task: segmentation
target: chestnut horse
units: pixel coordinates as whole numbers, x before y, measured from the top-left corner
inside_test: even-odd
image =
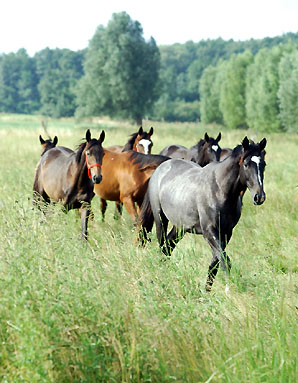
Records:
[[[116,145],[108,147],[107,150],[109,150],[118,153],[124,152],[130,150],[145,154],[151,154],[153,143],[151,137],[153,134],[153,127],[150,128],[149,132],[144,131],[141,125],[138,132],[132,133],[127,143],[123,146]],[[117,219],[122,215],[122,209],[123,205],[119,202],[115,202],[116,207],[114,215],[114,218]],[[101,207],[102,219],[104,222],[104,217],[107,206],[107,202],[101,197]]]
[[[35,205],[40,206],[39,201],[44,201],[48,203],[52,201],[62,203],[66,210],[75,209],[80,209],[81,217],[81,234],[83,238],[87,239],[87,226],[90,213],[90,204],[94,194],[93,188],[95,184],[99,184],[102,180],[101,168],[104,152],[102,145],[105,135],[103,130],[98,140],[91,138],[91,133],[87,129],[86,136],[86,141],[80,145],[77,152],[65,147],[53,147],[43,152],[42,156],[36,168],[34,185],[33,187],[34,193],[33,200]],[[40,140],[42,145],[45,145],[44,140]],[[58,141],[54,139],[53,144]]]
[[[153,134],[153,127],[150,128],[149,132],[144,131],[142,127],[140,127],[138,132],[134,133],[130,136],[130,138],[127,143],[123,146],[115,145],[107,148],[107,149],[118,153],[130,150],[136,151],[145,154],[150,154],[152,149],[153,143],[151,139],[151,137]]]
[[[102,164],[102,175],[103,179],[101,183],[94,186],[94,192],[103,200],[115,201],[123,203],[129,214],[133,222],[136,222],[137,213],[143,201],[144,196],[146,192],[149,179],[157,167],[163,162],[170,158],[159,155],[146,155],[133,151],[117,153],[104,148],[105,153]],[[102,212],[104,216],[105,209]]]

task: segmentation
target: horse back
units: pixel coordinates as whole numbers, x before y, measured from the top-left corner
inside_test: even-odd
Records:
[[[41,195],[45,194],[50,198],[56,201],[64,200],[75,181],[77,166],[75,159],[75,153],[70,149],[63,147],[56,147],[47,151],[42,157],[37,167],[34,185],[34,190],[38,191]]]
[[[188,150],[187,148],[181,145],[170,145],[166,147],[160,152],[160,155],[167,156],[167,157],[181,159],[179,158],[185,159],[187,158]]]

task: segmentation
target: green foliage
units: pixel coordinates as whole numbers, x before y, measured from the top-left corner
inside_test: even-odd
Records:
[[[279,116],[279,106],[277,94],[279,86],[279,80],[278,67],[283,51],[283,46],[278,46],[269,50],[265,49],[261,50],[255,57],[253,64],[249,67],[247,75],[247,89],[246,96],[247,102],[246,104],[247,120],[249,126],[259,131],[278,131],[281,127]]]
[[[40,80],[38,86],[41,104],[41,113],[47,116],[56,117],[64,117],[73,116],[76,108],[76,99],[75,90],[78,79],[82,76],[83,72],[82,64],[84,56],[84,52],[73,52],[67,49],[57,49],[53,50],[46,48],[35,55],[37,70]]]
[[[226,62],[222,61],[216,67],[210,66],[204,71],[200,81],[201,109],[200,107],[201,115],[201,119],[203,123],[210,123],[215,122],[223,125],[223,118],[222,113],[220,109],[220,105],[221,87],[225,77],[225,70]]]
[[[279,65],[279,78],[280,84],[279,88],[278,95],[280,110],[280,118],[283,125],[287,131],[292,132],[298,132],[298,121],[297,117],[298,105],[298,50],[296,46],[296,49],[292,52],[284,54],[282,58]]]
[[[151,243],[144,249],[134,244],[136,234],[127,214],[117,221],[113,220],[114,203],[108,206],[106,223],[101,223],[98,196],[93,201],[94,220],[90,224],[90,242],[84,245],[79,239],[80,223],[75,212],[63,213],[58,205],[50,207],[45,215],[31,207],[32,187],[35,166],[40,157],[40,145],[38,139],[40,124],[39,117],[2,115],[0,119],[0,151],[2,155],[0,165],[0,380],[9,383],[125,382],[130,383],[210,382],[231,383],[297,383],[297,231],[298,213],[295,201],[297,134],[275,133],[267,134],[265,188],[267,199],[264,205],[257,207],[252,204],[250,193],[245,194],[242,215],[227,249],[233,263],[229,295],[224,294],[225,284],[224,274],[220,269],[211,294],[205,294],[203,288],[211,255],[210,247],[201,236],[186,235],[177,247],[171,258],[165,261],[158,247],[154,233]],[[74,148],[89,127],[94,134],[106,129],[106,146],[124,143],[136,127],[125,122],[86,120],[78,122],[72,119],[55,120],[50,118],[48,127],[51,135],[58,135],[59,144]],[[213,136],[218,134],[218,128],[195,123],[173,124],[147,121],[148,126],[154,126],[154,152],[158,153],[167,144],[176,142],[189,147],[203,137],[206,131]],[[237,130],[225,130],[221,142],[223,147],[235,147],[248,132]],[[249,137],[259,141],[262,136]]]
[[[33,59],[29,57],[27,53],[24,49],[20,49],[16,54],[12,53],[0,56],[0,112],[21,113],[32,113],[38,110],[39,106],[39,96],[37,88],[38,80],[36,73],[35,63]]]
[[[146,42],[143,37],[143,31],[139,22],[132,21],[127,13],[123,12],[118,14],[113,14],[112,20],[108,24],[107,28],[100,26],[97,30],[89,45],[84,66],[85,74],[80,83],[78,93],[78,116],[105,114],[112,116],[131,118],[139,122],[150,109],[158,94],[158,75],[160,62],[159,51],[153,38]]]
[[[233,129],[246,126],[246,112],[245,108],[246,104],[246,99],[245,95],[246,91],[246,74],[248,66],[252,63],[253,57],[250,52],[247,51],[242,54],[232,56],[225,67],[225,75],[221,86],[220,103],[220,110],[223,116],[223,119],[226,126]]]
[[[149,117],[161,121],[176,121],[187,122],[199,120],[200,116],[200,105],[199,101],[187,102],[180,100],[173,101],[161,99],[155,103],[153,112]]]

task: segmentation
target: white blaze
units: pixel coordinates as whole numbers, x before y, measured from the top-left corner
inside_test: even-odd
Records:
[[[251,161],[255,162],[257,166],[257,170],[258,178],[260,185],[262,185],[261,177],[260,176],[260,172],[259,165],[261,160],[260,157],[254,156],[252,156],[251,159]]]
[[[212,149],[216,152],[218,150],[218,146],[216,145],[212,145]]]
[[[149,147],[151,143],[151,141],[149,140],[143,139],[139,141],[138,144],[138,145],[142,145],[144,148],[144,154],[148,154],[149,152]]]

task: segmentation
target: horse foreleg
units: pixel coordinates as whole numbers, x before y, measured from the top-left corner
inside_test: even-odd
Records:
[[[204,237],[208,242],[212,249],[213,253],[213,257],[211,262],[209,266],[208,275],[206,283],[206,291],[210,291],[214,281],[216,275],[218,270],[219,264],[220,262],[221,267],[224,271],[228,280],[231,267],[231,262],[225,251],[225,247],[227,242],[224,240],[221,241],[219,238],[219,235],[216,230],[210,229],[203,232]]]
[[[130,196],[122,198],[122,201],[130,216],[134,224],[137,222],[137,214],[136,207],[134,202]]]
[[[107,207],[107,203],[106,200],[105,200],[101,198],[100,200],[100,204],[102,216],[102,222],[104,222],[104,218]]]
[[[90,206],[83,206],[80,208],[81,222],[81,235],[82,239],[87,240],[87,235],[88,235],[87,231],[88,225],[88,219],[91,211]]]

